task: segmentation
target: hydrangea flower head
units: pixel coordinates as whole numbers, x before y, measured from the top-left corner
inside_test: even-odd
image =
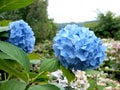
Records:
[[[56,57],[58,57],[63,66],[72,70],[80,70],[93,69],[100,65],[104,60],[106,56],[105,52],[106,48],[102,43],[100,39],[95,36],[94,32],[89,30],[89,29],[84,27],[80,27],[74,24],[70,25],[68,25],[64,28],[62,28],[54,38],[54,43],[53,48],[55,52]]]
[[[9,26],[10,30],[9,31],[9,37],[8,42],[9,42],[17,46],[22,49],[27,53],[28,53],[32,52],[34,48],[35,40],[34,34],[31,27],[25,22],[22,20],[18,20],[20,21],[15,21],[10,23]]]

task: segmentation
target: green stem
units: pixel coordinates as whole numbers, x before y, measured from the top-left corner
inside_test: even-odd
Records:
[[[42,74],[45,72],[43,71],[39,73],[36,77],[32,79],[30,83],[28,84],[24,90],[28,90],[28,89],[32,84],[33,83],[34,83],[37,78]]]
[[[41,72],[34,78],[33,79],[31,82],[32,83],[42,74],[45,72],[43,71]]]

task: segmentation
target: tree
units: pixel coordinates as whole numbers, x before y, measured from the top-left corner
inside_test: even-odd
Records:
[[[101,13],[98,14],[97,20],[98,18],[98,23],[95,27],[94,29],[96,34],[96,35],[101,37],[106,38],[110,37],[111,38],[120,39],[118,36],[118,32],[120,32],[120,17],[116,17],[115,14],[109,11],[105,14]]]

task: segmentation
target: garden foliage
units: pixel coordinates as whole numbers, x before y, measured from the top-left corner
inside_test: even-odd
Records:
[[[95,22],[87,23],[83,24],[87,27],[88,27],[95,32],[96,35],[102,38],[113,38],[119,40],[120,38],[120,16],[115,16],[115,14],[109,11],[105,14],[100,12],[99,14],[98,12],[97,20]]]

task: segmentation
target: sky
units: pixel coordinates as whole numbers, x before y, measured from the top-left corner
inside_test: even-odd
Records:
[[[98,11],[99,12],[106,13],[108,11],[110,11],[116,14],[116,15],[120,15],[120,0],[48,0],[48,14],[49,18],[53,18],[54,20],[54,22],[58,23],[73,22],[82,22],[87,21],[96,20],[97,16]]]

